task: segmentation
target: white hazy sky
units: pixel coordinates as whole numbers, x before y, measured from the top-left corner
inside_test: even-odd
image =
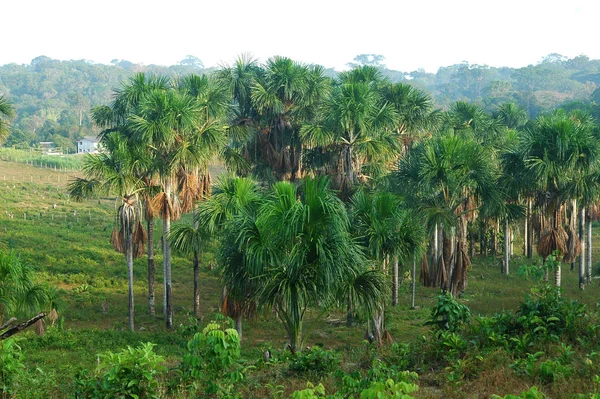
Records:
[[[0,50],[0,64],[14,63],[27,64],[40,54],[59,60],[88,60],[106,64],[115,59],[123,59],[136,63],[173,65],[188,55],[196,56],[207,66],[229,63],[241,53],[250,53],[263,61],[274,55],[282,55],[300,61],[341,69],[357,55],[371,53],[383,55],[389,68],[408,72],[420,68],[434,73],[439,67],[467,61],[472,64],[519,67],[537,63],[548,53],[558,53],[570,57],[584,54],[593,59],[600,58],[598,20],[600,0],[496,0],[387,0],[295,0],[165,0],[8,0],[1,8],[0,24],[3,38]]]

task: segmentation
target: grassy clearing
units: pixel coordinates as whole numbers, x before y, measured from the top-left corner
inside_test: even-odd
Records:
[[[190,334],[189,319],[192,308],[193,274],[191,260],[178,254],[173,257],[173,290],[177,331],[166,332],[162,316],[152,318],[147,316],[146,289],[147,266],[145,257],[137,259],[134,266],[135,288],[136,333],[127,332],[127,285],[125,259],[110,247],[109,240],[113,224],[114,198],[98,198],[81,203],[71,202],[66,194],[66,184],[71,174],[14,162],[0,161],[0,188],[0,247],[15,250],[36,269],[38,280],[60,287],[64,304],[60,312],[60,327],[50,328],[44,337],[38,337],[31,331],[22,334],[21,342],[31,379],[30,388],[51,397],[67,397],[74,377],[79,370],[93,368],[99,359],[95,355],[108,350],[117,351],[126,346],[148,341],[157,343],[156,352],[166,357],[169,366],[175,367],[180,360]],[[469,306],[474,315],[490,315],[503,310],[516,309],[534,283],[516,274],[518,267],[527,261],[517,256],[512,260],[512,275],[500,275],[500,259],[476,259],[470,272],[468,288],[460,300]],[[305,329],[313,328],[308,344],[339,350],[343,359],[342,368],[349,371],[368,364],[369,354],[363,343],[367,321],[360,321],[351,328],[345,327],[345,314],[341,311],[332,311],[319,321],[309,321]],[[490,367],[480,376],[459,389],[425,370],[421,371],[419,397],[458,397],[456,391],[472,397],[487,396],[486,384],[492,384],[494,393],[517,392],[528,385],[505,366]],[[390,333],[396,342],[412,342],[427,334],[430,328],[423,325],[438,294],[438,290],[417,285],[416,309],[410,311],[410,284],[406,279],[400,289],[400,306],[388,308],[387,323]],[[272,312],[265,311],[244,323],[243,357],[251,362],[260,359],[265,349],[283,350],[286,340],[285,332]],[[205,324],[218,309],[221,292],[217,276],[209,267],[215,263],[214,250],[208,244],[201,260],[201,324]],[[251,377],[262,388],[248,393],[249,397],[262,397],[267,394],[264,383],[273,382],[283,385],[286,393],[305,387],[306,380],[315,378],[294,376],[276,368],[255,370]],[[577,272],[563,266],[564,297],[580,300],[594,310],[599,305],[597,281],[585,291],[579,291]],[[157,303],[157,313],[161,313],[162,289],[161,257],[159,251],[160,224],[157,220],[156,227]],[[52,389],[43,385],[43,380],[66,382]],[[331,376],[322,379],[327,388],[334,389]],[[491,354],[487,362],[507,362]],[[599,247],[598,230],[594,232],[595,249]],[[184,217],[179,223],[189,222],[189,217]]]

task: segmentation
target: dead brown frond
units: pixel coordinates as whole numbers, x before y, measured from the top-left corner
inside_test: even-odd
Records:
[[[58,319],[58,315],[59,316],[57,311],[55,310],[57,309],[52,309],[50,313],[48,314],[47,319],[50,320],[50,321],[53,326],[54,324]]]
[[[165,192],[161,192],[154,197],[151,201],[153,206],[158,210],[158,213],[162,219],[170,218],[172,220],[176,220],[179,218],[181,209],[178,199],[175,197],[173,202]]]
[[[587,209],[587,210],[586,214],[589,219],[593,221],[598,221],[600,218],[600,203],[596,203],[592,205],[590,205]]]
[[[210,173],[207,169],[206,172],[202,174],[201,178],[200,179],[200,194],[199,192],[200,197],[197,199],[202,199],[207,197],[210,196],[212,187],[212,181]]]
[[[147,233],[140,221],[138,221],[135,227],[133,235],[133,257],[136,258],[142,256],[145,252],[145,245],[148,241]]]
[[[571,226],[568,233],[567,250],[563,258],[563,262],[570,263],[574,262],[581,252],[581,247],[579,238],[577,233],[573,227]]]
[[[567,254],[567,248],[568,236],[562,225],[557,228],[551,229],[545,231],[541,236],[538,246],[537,250],[538,254],[544,258],[544,259],[551,255],[553,251],[558,250],[562,254]]]
[[[35,331],[38,336],[43,336],[45,332],[45,326],[43,320],[44,319],[40,319],[35,322]]]
[[[419,279],[423,284],[423,285],[427,287],[431,286],[429,267],[426,254],[422,257],[420,275]]]
[[[178,190],[179,196],[181,203],[181,210],[184,214],[190,212],[193,208],[196,200],[200,199],[200,184],[199,180],[198,175],[195,171],[191,172],[185,172],[181,173],[178,177]]]
[[[111,240],[110,241],[111,245],[117,252],[124,253],[124,249],[123,246],[124,242],[122,230],[120,231],[118,230],[116,226],[113,229],[111,236]]]

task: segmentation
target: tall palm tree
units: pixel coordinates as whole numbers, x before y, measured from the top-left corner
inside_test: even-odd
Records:
[[[199,167],[204,166],[216,151],[223,146],[223,135],[217,134],[220,130],[218,124],[210,122],[202,123],[204,115],[198,101],[189,94],[173,89],[168,90],[153,90],[140,102],[139,111],[129,118],[136,142],[144,144],[150,151],[154,168],[157,172],[162,192],[153,198],[153,203],[159,211],[159,214],[163,221],[163,266],[165,290],[165,315],[167,328],[172,328],[173,323],[171,261],[171,246],[169,240],[171,221],[179,219],[182,209],[178,189],[183,186],[177,184],[183,179],[186,183],[196,182],[195,178],[190,178]],[[189,201],[183,203],[184,207],[190,207]],[[190,201],[196,199],[194,194],[189,197]]]
[[[143,183],[136,173],[136,165],[142,160],[135,152],[135,148],[129,147],[129,143],[117,131],[106,135],[104,142],[106,151],[99,154],[92,154],[86,155],[83,168],[85,178],[76,178],[69,183],[69,192],[72,198],[79,201],[95,193],[112,194],[117,195],[119,203],[115,217],[115,226],[112,234],[111,243],[114,249],[124,254],[126,259],[128,272],[128,292],[129,328],[134,332],[134,324],[133,259],[144,254],[144,245],[148,239],[141,223],[142,212],[139,194],[144,187]]]
[[[103,129],[100,134],[101,140],[111,133],[117,132],[125,139],[130,140],[130,146],[137,146],[140,151],[143,147],[138,146],[133,139],[134,132],[131,127],[129,118],[138,111],[141,102],[152,90],[167,90],[169,86],[169,80],[163,76],[140,73],[136,73],[126,81],[115,91],[113,100],[110,105],[97,106],[92,111],[92,118],[95,124]],[[158,214],[151,201],[159,189],[155,171],[151,168],[142,169],[140,164],[136,168],[136,173],[145,187],[139,194],[143,205],[148,238],[147,254],[148,272],[147,278],[148,292],[148,312],[150,316],[155,316],[155,281],[154,244],[154,220]]]
[[[10,121],[15,115],[14,109],[12,105],[9,101],[4,95],[0,95],[0,146],[7,138],[10,133],[9,126]]]

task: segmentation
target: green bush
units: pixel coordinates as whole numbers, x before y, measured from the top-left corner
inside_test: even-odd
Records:
[[[146,399],[159,398],[159,382],[158,377],[167,370],[164,364],[164,358],[154,353],[153,349],[155,345],[151,343],[142,343],[138,348],[129,347],[117,353],[108,352],[100,356],[101,361],[95,373],[81,372],[76,381],[77,391],[76,398],[120,398]]]
[[[290,371],[301,373],[305,373],[308,372],[318,374],[322,374],[330,372],[337,368],[341,362],[338,354],[332,351],[325,350],[317,346],[301,352],[292,361],[289,367]]]
[[[24,369],[23,361],[24,357],[21,352],[21,349],[14,339],[0,340],[0,396],[5,397],[12,397],[16,392],[18,387],[17,382]]]
[[[460,303],[449,293],[445,292],[438,296],[436,303],[433,307],[431,313],[429,320],[426,323],[426,325],[433,325],[442,330],[456,331],[463,325],[468,323],[470,319],[470,312],[467,306]]]
[[[236,397],[234,391],[235,384],[244,380],[244,374],[240,362],[240,342],[238,334],[235,329],[223,327],[220,323],[213,321],[207,325],[201,333],[196,333],[187,345],[188,351],[183,357],[181,368],[185,382],[190,384],[189,388],[198,392],[203,392],[207,395],[215,395],[230,398]]]

